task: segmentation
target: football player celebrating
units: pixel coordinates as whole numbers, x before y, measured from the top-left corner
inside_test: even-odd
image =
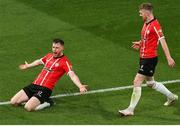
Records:
[[[25,87],[12,97],[10,103],[15,106],[25,102],[25,104],[24,108],[28,111],[39,110],[52,105],[53,103],[52,99],[49,98],[51,95],[53,89],[57,82],[65,73],[70,77],[73,82],[79,89],[81,93],[83,93],[87,91],[86,86],[88,85],[83,85],[80,81],[78,77],[72,69],[72,66],[70,62],[67,57],[63,54],[64,46],[64,41],[60,39],[54,39],[52,45],[52,53],[48,53],[47,55],[40,59],[35,60],[34,62],[30,63],[25,62],[25,64],[22,64],[18,67],[22,70],[25,70],[36,66],[43,65],[44,65],[43,69],[42,70],[35,80],[29,85]]]
[[[141,40],[133,43],[132,47],[137,50],[140,50],[140,67],[138,72],[135,77],[134,82],[134,86],[132,95],[129,107],[128,108],[123,110],[119,110],[119,113],[124,116],[134,115],[134,110],[141,96],[141,84],[142,84],[144,80],[146,80],[147,86],[150,87],[163,94],[167,97],[167,102],[164,103],[165,106],[169,106],[172,103],[178,99],[178,96],[169,91],[163,84],[155,81],[153,75],[155,71],[155,67],[156,67],[158,60],[158,56],[157,51],[159,40],[167,60],[168,64],[170,67],[174,67],[175,63],[174,59],[171,57],[165,38],[161,29],[161,27],[157,19],[154,17],[153,12],[153,8],[151,3],[142,3],[140,6],[139,11],[140,15],[143,19],[144,20],[144,24],[141,33]]]

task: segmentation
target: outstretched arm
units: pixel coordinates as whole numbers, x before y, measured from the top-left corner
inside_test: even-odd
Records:
[[[163,39],[160,39],[160,42],[165,55],[169,66],[172,67],[174,67],[175,63],[174,59],[172,58],[167,44],[165,38],[161,38]]]
[[[87,91],[86,87],[88,86],[86,85],[81,84],[81,83],[77,75],[72,71],[70,72],[68,73],[70,74],[68,74],[71,79],[75,85],[79,88],[80,92],[83,93]]]
[[[25,64],[18,65],[20,66],[18,67],[22,70],[23,70],[33,67],[43,64],[41,60],[39,59],[36,60],[31,63],[27,63],[25,60]]]

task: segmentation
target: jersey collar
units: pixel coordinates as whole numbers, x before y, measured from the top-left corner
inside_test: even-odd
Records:
[[[52,57],[56,59],[64,57],[64,53],[62,56],[56,57]]]
[[[155,20],[157,19],[155,18],[153,19],[147,23],[145,24],[147,25],[154,21]]]

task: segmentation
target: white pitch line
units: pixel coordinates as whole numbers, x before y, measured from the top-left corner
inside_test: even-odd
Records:
[[[88,94],[102,93],[105,92],[117,91],[122,90],[129,89],[133,88],[133,85],[131,85],[129,86],[116,87],[112,88],[101,89],[88,91],[83,94],[83,95]],[[76,93],[70,93],[62,94],[51,96],[51,98],[57,98],[64,97],[75,96],[82,95],[82,94],[78,92]],[[176,79],[178,80],[172,80],[159,82],[165,84],[170,84],[171,82],[171,84],[180,82],[180,79]],[[10,101],[5,101],[7,102],[0,102],[0,105],[6,105],[10,104]],[[142,87],[146,87],[146,84],[142,84]]]
[[[8,102],[0,102],[0,105],[6,105],[10,104],[10,101],[6,101]]]
[[[131,86],[125,86],[112,88],[100,89],[96,90],[92,90],[84,93],[85,94],[92,94],[97,93],[108,92],[121,90],[134,88],[133,87],[133,85],[129,85]],[[55,98],[64,97],[73,96],[82,95],[82,94],[78,92],[76,93],[72,93],[62,94],[51,96],[51,98]],[[178,80],[172,80],[160,82],[161,83],[165,84],[176,83],[180,82],[180,79],[176,79]],[[146,87],[146,84],[142,84],[142,87]]]

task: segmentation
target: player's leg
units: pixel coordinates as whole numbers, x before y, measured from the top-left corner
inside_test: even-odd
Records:
[[[24,102],[28,101],[33,95],[34,94],[32,90],[33,89],[33,85],[31,84],[25,87],[21,90],[12,98],[11,99],[11,104],[14,105],[18,105],[23,103]]]
[[[133,84],[134,82],[133,94],[132,92],[131,101],[129,106],[130,110],[131,108],[133,112],[141,96],[141,85],[145,79],[145,76],[141,74],[137,73],[136,77],[135,78]]]
[[[153,89],[154,89],[159,92],[163,94],[167,97],[167,102],[164,103],[165,106],[167,106],[171,105],[174,101],[178,100],[178,96],[174,94],[165,87],[162,83],[158,82],[157,83],[154,79],[154,77],[146,77],[147,85],[147,86],[152,88]]]
[[[35,108],[36,111],[41,110],[43,109],[51,106],[55,104],[54,103],[52,99],[50,97],[52,92],[53,91],[47,88],[44,87],[40,90],[42,91],[39,91],[36,95],[37,99],[38,97],[41,102],[42,103]]]
[[[54,104],[53,100],[49,98],[52,92],[50,89],[44,87],[38,86],[36,84],[36,89],[38,89],[34,95],[32,96],[36,98],[31,99],[33,100],[28,101],[27,105],[25,105],[25,109],[29,110],[27,111],[39,110],[44,109],[44,108],[52,106]]]
[[[25,105],[24,107],[27,111],[31,112],[29,111],[34,111],[37,106],[41,104],[40,100],[36,97],[34,96],[32,97],[31,97]]]
[[[22,103],[23,102],[30,100],[29,99],[29,98],[24,91],[25,90],[21,90],[11,98],[10,103],[15,106],[16,106]]]
[[[38,111],[43,109],[54,105],[55,104],[53,100],[50,98],[48,99],[43,103],[39,105],[35,108],[35,111]]]
[[[141,95],[141,85],[145,79],[145,76],[141,74],[137,73],[137,75],[136,75],[133,83],[134,83],[133,93],[132,94],[130,104],[128,108],[123,110],[119,110],[119,113],[123,116],[135,115],[134,114],[134,110],[140,99]]]
[[[154,78],[155,77],[146,77],[146,82],[147,86],[152,88],[153,89],[154,89],[159,92],[167,96],[167,97],[172,94],[163,84],[155,81]]]

